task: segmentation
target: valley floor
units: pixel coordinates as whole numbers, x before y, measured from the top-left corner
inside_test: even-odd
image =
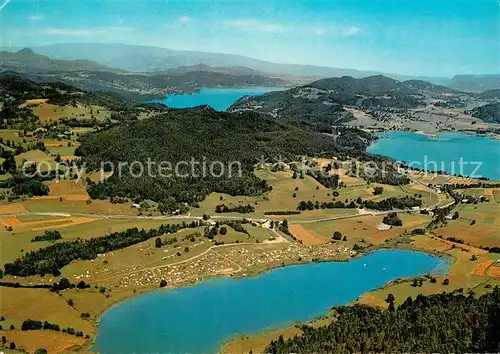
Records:
[[[218,234],[213,240],[203,237],[204,228],[185,229],[163,237],[164,245],[158,249],[153,239],[122,249],[99,255],[98,259],[72,262],[62,269],[62,275],[74,284],[82,280],[91,285],[90,289],[70,289],[55,293],[40,289],[0,287],[3,306],[2,336],[31,352],[38,347],[45,347],[49,352],[88,351],[96,334],[96,326],[102,313],[115,304],[143,292],[158,288],[161,280],[166,280],[169,288],[194,284],[206,278],[221,276],[239,277],[256,275],[276,267],[318,261],[345,261],[376,248],[410,249],[445,255],[454,260],[447,276],[437,276],[435,284],[425,277],[420,287],[412,287],[412,280],[401,280],[361,297],[358,301],[376,306],[384,306],[388,292],[394,294],[397,303],[404,301],[406,297],[460,289],[481,293],[500,283],[498,256],[477,247],[498,243],[500,227],[498,189],[467,189],[467,193],[488,195],[488,203],[458,205],[459,218],[424,235],[412,236],[412,230],[426,227],[433,218],[416,210],[375,211],[351,209],[338,209],[306,211],[296,215],[278,216],[264,215],[268,210],[293,210],[301,198],[328,200],[330,191],[308,176],[304,179],[291,179],[291,172],[271,172],[264,169],[255,173],[271,182],[274,189],[265,199],[213,194],[188,216],[137,215],[137,210],[126,205],[99,201],[70,200],[65,196],[58,198],[56,193],[69,187],[52,189],[47,198],[31,198],[0,206],[4,230],[0,231],[3,262],[11,262],[25,253],[50,244],[49,242],[31,242],[32,238],[47,230],[60,230],[64,240],[94,237],[134,227],[149,229],[168,223],[173,224],[204,219],[203,214],[213,213],[214,208],[221,200],[232,205],[253,203],[257,208],[253,214],[215,214],[210,217],[212,223],[246,219],[245,233],[226,224],[228,232],[224,235]],[[365,198],[379,200],[393,196],[421,194],[426,208],[453,206],[453,199],[427,186],[454,181],[464,182],[468,180],[445,176],[428,177],[413,172],[411,185],[399,188],[385,185],[383,195],[373,196],[373,186],[362,181],[346,179],[346,186],[340,189],[340,199]],[[258,336],[242,337],[225,345],[223,352],[256,352],[278,335],[295,335],[301,331],[293,327]],[[35,319],[82,331],[88,338],[50,331],[34,331],[30,338],[19,328],[25,319]],[[23,285],[50,284],[59,281],[57,277],[46,275],[22,278],[7,276],[1,280]],[[382,218],[395,211],[402,220],[403,226],[383,227]],[[288,219],[288,228],[292,237],[270,226],[269,221],[281,222]],[[347,237],[343,240],[331,240],[334,230]],[[72,191],[71,195],[83,195],[85,189],[81,186]],[[447,239],[450,235],[465,240],[465,245]],[[444,279],[449,279],[449,285],[443,285]],[[477,220],[472,226],[470,220]]]

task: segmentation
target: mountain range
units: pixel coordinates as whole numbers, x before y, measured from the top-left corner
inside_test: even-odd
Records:
[[[213,68],[206,65],[174,68],[161,72],[128,72],[122,69],[114,69],[89,60],[73,60],[53,59],[43,55],[37,54],[30,49],[23,49],[15,53],[7,52],[0,52],[0,72],[21,75],[25,78],[36,82],[57,81],[76,86],[83,90],[112,92],[128,98],[142,100],[157,98],[163,98],[166,94],[188,92],[192,92],[204,87],[221,87],[274,86],[290,86],[291,83],[278,77],[269,77],[254,70],[243,67]]]
[[[35,81],[55,80],[74,85],[87,90],[99,90],[117,93],[129,97],[135,96],[141,99],[161,97],[168,93],[191,92],[205,86],[284,86],[301,85],[324,78],[343,77],[361,78],[380,75],[376,72],[305,65],[281,64],[267,62],[238,55],[189,51],[178,51],[164,48],[115,44],[74,43],[42,46],[31,49],[25,48],[13,53],[14,47],[0,53],[0,71],[18,72]],[[392,74],[384,74],[388,78],[423,85],[429,85],[426,81],[441,86],[441,90],[446,86],[457,90],[478,92],[500,88],[500,75],[457,75],[451,79],[443,78],[424,78],[425,82],[419,78]],[[322,81],[318,81],[315,85],[320,85]]]
[[[0,66],[1,70],[28,72],[29,73],[43,73],[57,71],[75,71],[88,70],[99,71],[120,72],[124,72],[124,70],[112,68],[87,59],[78,58],[69,60],[55,59],[35,53],[32,49],[25,48],[16,52],[0,51]]]
[[[438,77],[421,77],[352,69],[309,65],[275,63],[233,54],[214,53],[195,51],[183,51],[157,47],[106,43],[68,43],[31,47],[34,52],[54,58],[67,60],[84,59],[91,60],[104,65],[130,71],[163,71],[184,66],[190,66],[202,64],[213,67],[244,67],[264,73],[299,76],[312,76],[316,78],[350,76],[358,78],[382,74],[398,80],[420,79],[439,84],[447,84],[450,79]],[[17,51],[23,48],[3,48],[9,51]]]
[[[427,106],[429,97],[458,92],[446,87],[418,80],[399,81],[380,75],[360,79],[349,77],[321,79],[317,81],[285,91],[267,93],[261,96],[251,97],[243,97],[231,106],[227,111],[234,112],[256,111],[278,118],[310,126],[319,131],[327,132],[331,131],[331,126],[347,122],[354,119],[352,114],[343,107],[354,107],[364,110],[390,111],[401,110]]]

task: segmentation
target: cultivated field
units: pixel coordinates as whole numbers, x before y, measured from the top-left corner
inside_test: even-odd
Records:
[[[84,118],[89,119],[95,119],[101,121],[110,117],[110,113],[102,107],[98,106],[83,106],[79,105],[75,106],[61,106],[50,104],[45,101],[39,101],[37,102],[27,102],[32,111],[35,116],[39,117],[40,123],[44,124],[56,122],[63,118],[73,118],[80,119]]]
[[[487,203],[461,205],[457,210],[460,216],[458,220],[449,220],[446,226],[438,229],[434,230],[434,234],[441,235],[445,238],[452,237],[462,240],[466,243],[478,247],[492,247],[500,245],[500,208],[496,202],[491,201]]]

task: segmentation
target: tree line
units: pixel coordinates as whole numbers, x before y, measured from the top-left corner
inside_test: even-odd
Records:
[[[492,292],[477,298],[472,292],[467,296],[460,293],[445,293],[427,296],[419,295],[413,300],[410,296],[397,308],[393,305],[387,310],[356,304],[352,306],[343,306],[335,308],[335,319],[329,325],[316,328],[309,326],[301,326],[303,333],[285,341],[282,337],[270,343],[264,352],[273,354],[284,353],[356,353],[385,352],[389,353],[434,352],[439,353],[500,352],[500,288],[496,287]],[[394,296],[390,300],[394,304]]]
[[[380,201],[364,200],[359,198],[355,201],[353,200],[349,202],[335,201],[330,202],[308,201],[300,201],[297,207],[297,210],[302,211],[320,209],[349,208],[358,208],[356,207],[385,211],[396,209],[405,209],[415,207],[422,207],[422,200],[409,196],[405,196],[403,197],[391,197]]]

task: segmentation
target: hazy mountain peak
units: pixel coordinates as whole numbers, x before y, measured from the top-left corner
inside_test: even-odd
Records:
[[[24,55],[36,55],[34,51],[32,49],[28,48],[24,48],[20,50],[15,54]]]

